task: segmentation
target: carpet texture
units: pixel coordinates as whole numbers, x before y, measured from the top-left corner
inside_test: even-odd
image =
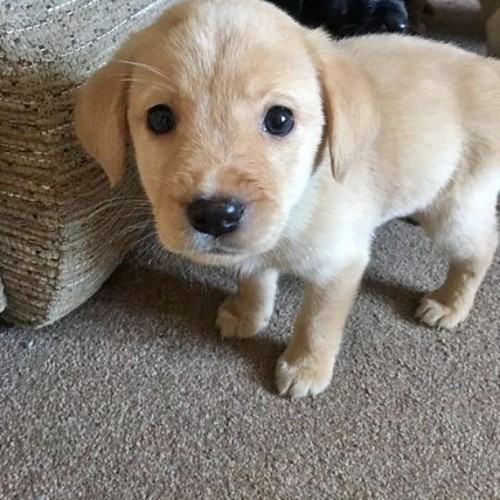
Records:
[[[300,282],[283,276],[276,312],[266,333],[245,341],[220,341],[213,327],[217,308],[224,296],[235,289],[231,272],[199,268],[172,257],[152,258],[139,246],[92,300],[58,323],[35,332],[28,329],[0,327],[0,498],[5,499],[288,499],[303,498],[354,499],[500,499],[500,257],[498,253],[467,322],[454,332],[439,332],[419,325],[412,319],[420,294],[437,286],[444,277],[445,263],[419,228],[398,220],[380,230],[358,302],[350,317],[331,387],[319,398],[296,401],[281,399],[275,393],[273,381],[275,363],[286,344],[301,295]],[[441,37],[453,36],[477,50],[483,50],[481,17],[476,5],[454,8],[442,3],[432,21],[434,33]]]

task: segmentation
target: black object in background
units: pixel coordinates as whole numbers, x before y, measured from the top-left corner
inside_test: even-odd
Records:
[[[409,22],[408,13],[404,0],[272,0],[270,1],[287,12],[300,22],[310,27],[323,26],[335,36],[341,37],[381,32],[399,32],[403,33],[409,31]]]

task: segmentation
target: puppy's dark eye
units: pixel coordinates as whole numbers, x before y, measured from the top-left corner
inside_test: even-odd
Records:
[[[282,137],[287,135],[292,131],[295,122],[293,113],[290,109],[280,106],[272,106],[267,112],[263,124],[263,130],[270,134]]]
[[[166,134],[175,128],[176,122],[175,117],[170,107],[164,104],[158,104],[148,109],[147,114],[147,124],[150,131],[157,135],[161,135]]]

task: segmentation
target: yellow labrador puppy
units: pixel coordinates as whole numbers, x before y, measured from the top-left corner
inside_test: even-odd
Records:
[[[202,263],[234,266],[239,269],[240,291],[221,305],[216,323],[223,337],[251,337],[266,327],[272,313],[279,271],[293,273],[306,280],[305,296],[290,342],[277,364],[276,380],[280,394],[298,397],[322,392],[330,382],[345,323],[369,257],[374,229],[392,218],[413,214],[450,260],[449,273],[442,287],[423,298],[416,314],[426,324],[450,329],[466,318],[497,246],[496,205],[500,184],[500,63],[447,45],[411,37],[378,35],[333,42],[323,32],[304,29],[275,7],[261,0],[187,0],[170,8],[154,25],[132,36],[111,61],[90,78],[82,92],[76,110],[77,133],[86,150],[102,164],[113,186],[123,175],[128,139],[133,144],[140,177],[153,208],[158,235],[165,248]]]

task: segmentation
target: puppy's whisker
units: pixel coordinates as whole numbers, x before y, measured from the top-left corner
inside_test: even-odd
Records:
[[[148,259],[148,265],[153,266],[151,267],[156,267],[160,265],[162,261],[168,254],[163,247],[156,238],[148,244],[150,245],[145,246],[142,252],[142,257]]]
[[[139,239],[132,245],[131,250],[133,250],[132,261],[146,261],[147,266],[155,267],[157,262],[159,262],[168,255],[168,254],[159,243],[156,237],[156,234],[147,234]]]
[[[159,245],[159,241],[158,243],[156,231],[152,230],[151,232],[148,232],[139,238],[138,239],[133,245],[134,247],[143,244],[148,241],[151,240],[149,246],[143,247],[145,248],[156,247],[160,248]]]
[[[125,234],[121,233],[113,236],[113,237],[108,239],[100,245],[94,248],[93,247],[93,252],[98,253],[104,252],[112,248],[116,241],[118,247],[124,248],[123,244],[124,242],[122,240],[127,237],[131,239],[125,242],[127,245],[125,248],[127,252],[136,246],[141,237],[137,236],[136,238],[132,238],[131,234]],[[140,231],[137,232],[140,233]]]
[[[149,202],[143,197],[139,197],[135,198],[131,197],[120,197],[116,198],[112,198],[100,201],[89,206],[93,208],[99,208],[103,206],[109,206],[116,205],[121,207],[125,204],[142,205],[149,205]]]
[[[117,80],[124,83],[135,83],[142,84],[148,87],[149,88],[154,88],[158,90],[165,91],[169,92],[171,90],[169,87],[165,86],[155,83],[150,80],[146,80],[142,79],[128,77],[126,78],[121,78]]]
[[[166,75],[157,68],[148,64],[142,63],[140,63],[136,61],[132,61],[119,59],[115,59],[114,62],[123,64],[127,64],[136,67],[147,70],[156,75],[168,81],[168,79]]]
[[[108,246],[112,243],[118,238],[122,238],[134,232],[137,232],[139,238],[139,234],[146,232],[149,228],[150,224],[142,223],[136,223],[124,227],[112,233],[110,237],[109,237],[100,245],[96,247],[97,249],[102,248]],[[151,234],[151,231],[148,233]]]
[[[151,207],[148,201],[147,201],[142,198],[117,198],[105,200],[96,203],[89,207],[92,211],[83,217],[87,218],[91,218],[105,211],[109,211],[110,215],[121,214],[133,214],[138,213],[151,214]]]
[[[152,216],[151,210],[146,207],[145,208],[132,210],[121,209],[114,211],[108,215],[108,217],[117,218],[122,218],[142,216]],[[111,210],[111,207],[107,206],[108,207],[102,207],[84,216],[83,220],[89,220],[94,218],[102,214]]]
[[[144,178],[153,180],[163,185],[167,186],[171,185],[164,180],[164,179],[157,177],[145,174],[143,174],[143,176]]]
[[[138,240],[133,246],[133,248],[141,246],[140,250],[136,251],[134,256],[137,260],[145,258],[149,260],[156,256],[159,252],[164,252],[163,248],[160,246],[155,234],[148,234]]]

